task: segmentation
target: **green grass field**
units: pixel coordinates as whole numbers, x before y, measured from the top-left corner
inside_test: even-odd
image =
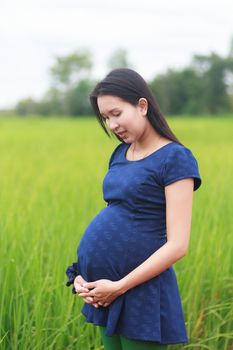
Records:
[[[66,281],[65,270],[67,266],[76,260],[76,248],[83,233],[90,220],[106,205],[102,197],[102,181],[107,169],[109,156],[119,141],[108,139],[95,119],[90,118],[80,119],[44,119],[36,118],[20,119],[14,118],[0,118],[0,228],[1,232],[0,255],[1,259],[0,350],[44,350],[59,349],[98,350],[103,349],[97,328],[86,322],[80,311],[83,301],[71,293],[71,288],[65,286]],[[194,349],[233,350],[233,217],[232,212],[233,186],[233,118],[185,118],[167,119],[170,126],[182,143],[191,149],[198,161],[203,184],[194,196],[191,238],[188,254],[174,265],[177,275],[190,342],[184,346],[171,346],[170,349]]]

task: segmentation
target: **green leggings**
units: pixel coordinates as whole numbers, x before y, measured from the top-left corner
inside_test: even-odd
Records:
[[[158,343],[150,341],[135,340],[127,338],[121,335],[106,336],[105,331],[105,327],[99,326],[100,332],[100,333],[104,347],[105,350],[165,350],[167,349],[167,345],[162,345]]]

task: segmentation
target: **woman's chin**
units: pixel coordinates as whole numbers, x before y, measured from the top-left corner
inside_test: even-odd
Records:
[[[125,133],[122,138],[123,141],[124,139],[124,142],[128,143],[132,143],[130,141],[130,135],[129,137],[128,133]]]

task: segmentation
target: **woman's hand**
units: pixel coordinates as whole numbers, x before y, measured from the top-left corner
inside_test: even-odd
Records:
[[[75,278],[74,283],[74,285],[75,289],[79,296],[83,296],[80,294],[85,292],[88,293],[89,291],[89,289],[83,287],[83,284],[88,282],[84,280],[81,275],[79,275]],[[83,298],[85,302],[86,303],[91,304],[95,307],[98,308],[99,306],[97,302],[93,300],[95,299],[94,298],[90,296],[88,296]]]
[[[85,297],[83,298],[93,297],[94,301],[98,303],[98,305],[105,307],[112,303],[116,298],[122,294],[122,291],[120,281],[113,281],[105,279],[101,279],[93,282],[83,283],[83,288],[87,288],[92,290],[88,291],[84,291],[80,293],[80,296]]]

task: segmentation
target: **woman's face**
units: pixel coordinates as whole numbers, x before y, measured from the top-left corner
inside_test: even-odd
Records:
[[[120,137],[124,142],[129,143],[135,142],[135,141],[140,139],[148,126],[148,118],[146,118],[147,110],[147,100],[143,98],[139,99],[138,105],[134,106],[127,102],[116,96],[106,95],[98,96],[97,101],[98,106],[100,113],[106,124],[108,128]]]

